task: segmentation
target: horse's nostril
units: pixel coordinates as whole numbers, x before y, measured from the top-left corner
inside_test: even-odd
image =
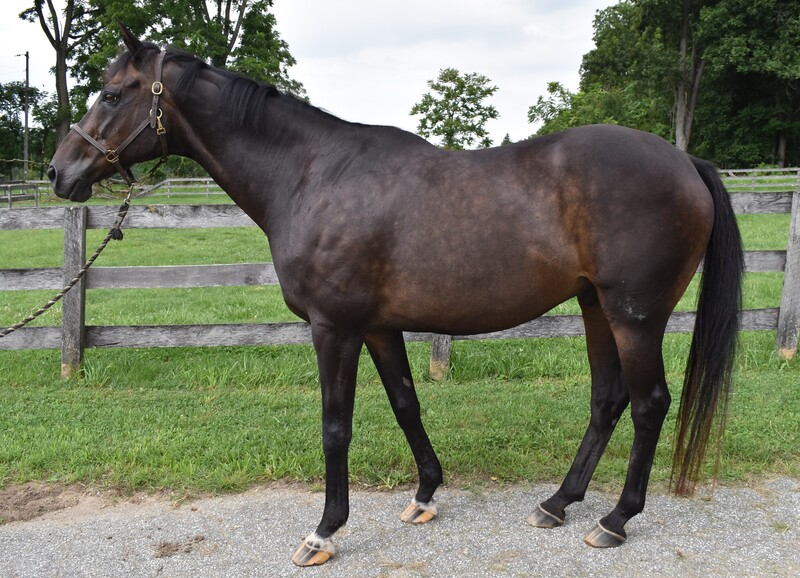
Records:
[[[50,181],[53,182],[55,181],[57,175],[57,171],[55,167],[53,165],[49,165],[47,172],[47,175]]]

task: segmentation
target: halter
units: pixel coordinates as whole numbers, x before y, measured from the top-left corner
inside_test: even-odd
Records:
[[[140,134],[149,126],[155,130],[161,142],[161,163],[168,158],[168,149],[165,135],[166,131],[161,119],[163,113],[159,107],[159,97],[163,91],[163,85],[161,81],[163,65],[166,52],[162,49],[157,59],[155,73],[156,81],[150,86],[153,97],[149,115],[117,148],[109,148],[102,145],[77,124],[72,125],[71,129],[81,136],[102,153],[108,162],[112,164],[129,186],[133,184],[135,180],[129,170],[125,169],[120,162],[119,154],[134,141],[136,137]]]

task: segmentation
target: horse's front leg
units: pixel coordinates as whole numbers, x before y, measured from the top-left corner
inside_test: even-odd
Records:
[[[348,449],[352,434],[352,423],[356,378],[359,354],[363,343],[363,335],[339,331],[330,325],[312,322],[312,339],[316,351],[320,375],[322,396],[323,448],[326,466],[326,492],[324,512],[317,530],[306,538],[292,557],[292,561],[299,566],[319,565],[327,561],[335,552],[331,537],[347,521],[349,513],[348,474]]]

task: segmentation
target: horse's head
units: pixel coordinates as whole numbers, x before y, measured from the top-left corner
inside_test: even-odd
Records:
[[[106,70],[104,86],[98,98],[84,117],[73,128],[60,144],[47,171],[58,197],[81,202],[90,198],[93,183],[118,173],[130,183],[132,179],[129,169],[133,164],[167,154],[167,143],[161,111],[169,111],[169,102],[161,80],[164,53],[153,44],[143,43],[123,26],[122,33],[126,49]]]

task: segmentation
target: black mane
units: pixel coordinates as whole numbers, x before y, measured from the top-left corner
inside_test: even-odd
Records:
[[[228,80],[219,99],[217,112],[222,116],[241,126],[247,126],[259,132],[267,131],[266,114],[269,102],[273,99],[280,99],[293,105],[311,110],[328,117],[336,118],[326,112],[293,95],[283,92],[271,84],[255,81],[238,73],[213,67],[198,57],[174,48],[169,48],[164,61],[179,63],[183,72],[171,90],[176,94],[184,94],[192,90],[199,75],[205,70],[213,70]],[[109,66],[104,75],[107,79],[130,64],[141,64],[148,52],[162,50],[159,46],[151,42],[142,42],[142,46],[134,54],[126,50]]]
[[[167,53],[166,59],[180,64],[183,71],[174,89],[177,95],[191,90],[198,76],[205,70],[211,70],[227,79],[219,99],[217,112],[222,116],[241,126],[246,126],[259,133],[268,131],[267,112],[271,100],[278,99],[293,106],[305,109],[330,118],[336,118],[324,111],[291,94],[283,92],[272,84],[256,81],[233,71],[216,68],[193,55],[171,48]]]

